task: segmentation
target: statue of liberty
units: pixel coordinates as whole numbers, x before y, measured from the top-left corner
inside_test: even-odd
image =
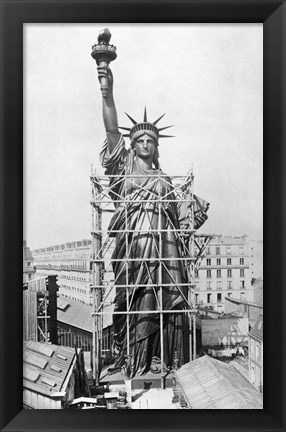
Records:
[[[160,310],[169,312],[163,314],[163,358],[167,369],[172,369],[175,351],[180,365],[189,361],[189,344],[188,315],[185,311],[190,308],[188,303],[187,270],[184,260],[184,246],[179,229],[184,226],[190,215],[190,205],[179,205],[176,199],[171,179],[162,171],[159,162],[159,140],[164,136],[160,134],[165,127],[160,129],[156,126],[163,116],[152,122],[148,121],[146,108],[142,122],[137,122],[127,114],[132,123],[132,128],[121,128],[129,132],[123,136],[119,131],[116,109],[113,94],[113,75],[108,63],[98,63],[98,79],[106,83],[102,99],[103,119],[106,132],[106,139],[100,154],[100,159],[106,175],[110,177],[110,185],[116,209],[109,225],[110,236],[115,236],[115,243],[113,268],[116,288],[113,322],[114,331],[113,340],[113,351],[116,367],[123,367],[129,351],[129,377],[133,378],[137,374],[144,374],[152,369],[152,362],[161,357],[160,328]],[[207,218],[206,214],[209,204],[195,196],[195,228],[199,227]],[[130,147],[126,149],[125,136],[130,138]],[[127,342],[127,324],[129,328],[129,339]],[[125,313],[128,307],[129,319]]]

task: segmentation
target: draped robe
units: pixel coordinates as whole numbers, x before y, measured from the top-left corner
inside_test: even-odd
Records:
[[[116,366],[124,366],[127,352],[127,324],[129,328],[130,367],[129,377],[149,372],[153,358],[160,358],[161,353],[160,334],[160,308],[166,311],[187,309],[188,287],[180,285],[187,282],[186,266],[183,261],[174,259],[183,257],[183,244],[176,230],[180,228],[178,203],[167,201],[175,199],[171,180],[160,170],[144,171],[138,167],[131,152],[125,148],[123,136],[110,155],[107,139],[100,154],[102,166],[106,169],[105,174],[110,176],[111,195],[115,202],[116,209],[109,225],[110,236],[115,236],[115,247],[112,258],[118,260],[113,262],[116,290],[114,312],[140,311],[139,314],[129,314],[129,325],[126,314],[113,314],[113,324],[114,330],[113,347],[116,358]],[[175,352],[180,365],[189,361],[189,342],[188,315],[184,312],[163,313],[163,359],[167,368],[172,368]],[[135,177],[116,177],[128,174]],[[128,202],[123,202],[124,198],[128,198]]]

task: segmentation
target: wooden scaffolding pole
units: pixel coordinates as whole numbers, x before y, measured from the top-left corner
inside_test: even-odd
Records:
[[[164,367],[164,328],[163,305],[163,293],[162,280],[163,282],[162,273],[163,268],[162,263],[162,224],[162,205],[161,198],[162,194],[161,187],[161,182],[159,181],[159,194],[160,202],[159,200],[158,221],[159,245],[159,265],[158,284],[160,292],[160,297],[159,295],[160,301],[160,340],[161,374],[161,388],[163,389],[165,388]]]
[[[101,249],[102,237],[100,233],[102,224],[102,212],[99,204],[100,194],[99,186],[96,181],[93,181],[93,177],[96,173],[91,172],[92,186],[92,195],[95,200],[92,204],[92,233],[93,237],[92,242],[92,260],[93,258],[92,267],[92,288],[93,310],[92,324],[93,324],[92,354],[93,374],[94,385],[99,386],[99,375],[101,351],[100,347],[101,341],[101,333],[102,317],[98,314],[99,310],[99,306],[101,303],[101,269],[102,265],[100,253]]]

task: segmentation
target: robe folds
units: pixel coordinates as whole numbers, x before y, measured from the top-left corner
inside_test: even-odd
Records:
[[[113,262],[116,290],[114,312],[123,312],[123,314],[113,314],[113,352],[115,356],[115,366],[124,366],[126,358],[128,342],[130,355],[129,377],[133,378],[136,374],[146,374],[152,367],[152,359],[161,357],[160,328],[160,310],[168,311],[188,309],[188,287],[180,285],[188,282],[185,260],[175,260],[186,256],[181,234],[175,231],[187,223],[191,206],[171,201],[176,199],[171,179],[159,169],[145,171],[138,167],[132,153],[126,149],[122,135],[118,143],[110,155],[106,139],[100,155],[102,166],[106,169],[105,174],[110,176],[110,193],[116,208],[109,225],[109,235],[115,237],[115,246],[112,257],[117,260]],[[189,361],[189,344],[188,313],[163,313],[163,359],[168,370],[173,366],[175,352],[180,365]],[[205,220],[208,204],[196,197],[196,209],[199,223]],[[124,314],[127,310],[138,313]]]

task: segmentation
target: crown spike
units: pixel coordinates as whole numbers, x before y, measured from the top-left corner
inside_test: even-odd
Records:
[[[165,115],[165,113],[161,116],[155,121],[153,123],[155,126]]]
[[[168,135],[159,135],[159,138],[165,138],[170,137],[174,137],[176,136]]]
[[[144,113],[144,117],[143,122],[147,122],[147,114],[146,107],[145,105]]]
[[[158,128],[158,130],[159,132],[166,129],[175,126],[173,125],[169,125],[171,126],[161,127],[163,128]]]
[[[125,112],[126,116],[130,119],[133,124],[136,125],[137,123],[132,117]]]

